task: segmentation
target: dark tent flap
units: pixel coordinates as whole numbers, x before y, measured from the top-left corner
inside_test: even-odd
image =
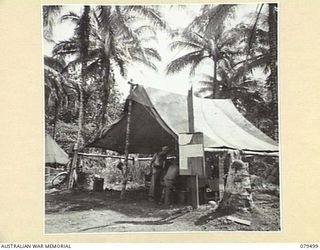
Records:
[[[167,145],[173,148],[176,146],[178,134],[188,132],[187,97],[188,96],[169,92],[149,87],[145,88],[141,86],[137,86],[128,98],[134,101],[132,107],[130,146],[128,150],[132,153],[152,153],[158,151],[163,145]],[[204,144],[205,148],[228,148],[242,150],[273,152],[279,151],[277,143],[258,129],[241,115],[230,99],[210,99],[194,97],[194,115],[196,131],[204,133]],[[123,152],[127,114],[125,113],[122,118],[103,133],[92,143],[88,146],[99,147],[114,150],[119,152]]]
[[[169,145],[172,149],[175,147],[176,141],[174,134],[168,130],[167,126],[157,117],[153,110],[137,102],[133,102],[132,106],[131,119],[129,153],[140,153],[151,154],[159,150],[164,145]],[[125,113],[119,121],[110,126],[102,132],[98,138],[87,146],[109,149],[120,153],[124,153],[125,140],[127,120],[127,114]]]

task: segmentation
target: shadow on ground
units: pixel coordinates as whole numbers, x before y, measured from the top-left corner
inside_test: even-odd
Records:
[[[280,220],[279,197],[268,193],[254,192],[253,197],[257,210],[249,212],[243,211],[231,215],[251,222],[251,226],[246,226],[227,219],[225,214],[220,212],[214,211],[209,204],[203,205],[194,210],[189,206],[181,205],[176,205],[173,207],[168,207],[156,204],[147,200],[147,193],[145,189],[139,190],[128,190],[127,199],[123,201],[119,201],[120,193],[116,191],[93,192],[89,191],[73,192],[65,190],[45,194],[46,233],[77,232],[96,232],[163,231],[280,231]]]
[[[120,191],[107,191],[99,192],[85,191],[77,192],[66,190],[45,194],[45,213],[48,214],[62,213],[66,212],[95,210],[96,211],[108,209],[129,216],[129,217],[140,218],[150,217],[150,213],[154,216],[164,218],[169,216],[168,211],[173,210],[165,206],[157,204],[153,202],[148,201],[147,193],[145,189],[133,190],[127,192],[127,196],[125,200],[120,200]],[[182,205],[175,205],[174,208],[180,208],[185,207]]]
[[[184,211],[179,210],[174,214],[168,217],[156,220],[140,221],[133,220],[127,221],[116,221],[112,223],[104,225],[86,228],[79,230],[79,232],[82,232],[91,230],[104,228],[118,224],[123,224],[142,225],[146,225],[150,226],[163,225],[175,223],[173,221],[178,218],[181,217],[187,213],[191,211],[187,209],[184,209]]]

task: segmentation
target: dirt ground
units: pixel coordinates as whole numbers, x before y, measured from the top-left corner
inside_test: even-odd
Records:
[[[67,190],[62,190],[45,194],[45,232],[49,234],[52,233],[82,233],[125,232],[145,232],[178,231],[276,231],[280,230],[280,216],[279,199],[278,194],[270,192],[254,191],[253,196],[256,208],[251,211],[242,211],[231,215],[238,218],[248,220],[252,223],[250,226],[240,224],[227,219],[227,215],[219,214],[208,204],[200,205],[199,209],[194,209],[190,206],[176,205],[172,207],[168,207],[156,204],[147,200],[146,190],[141,189],[129,191],[125,201],[119,201],[119,191],[109,191],[99,192],[85,191],[71,192]]]

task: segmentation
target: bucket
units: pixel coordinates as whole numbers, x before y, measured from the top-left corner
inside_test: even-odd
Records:
[[[99,178],[95,177],[94,180],[93,187],[93,191],[98,192],[102,192],[103,190],[104,182],[104,178]]]

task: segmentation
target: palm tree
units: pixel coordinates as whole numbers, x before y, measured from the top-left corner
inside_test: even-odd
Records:
[[[171,49],[185,49],[189,52],[171,62],[167,67],[167,73],[174,73],[179,71],[189,65],[191,65],[190,74],[193,75],[197,66],[206,58],[210,58],[214,63],[214,70],[211,76],[206,76],[200,83],[201,88],[199,92],[213,93],[206,97],[216,98],[220,97],[232,99],[241,112],[256,124],[260,124],[259,119],[256,119],[255,114],[260,118],[264,117],[269,120],[270,114],[277,114],[275,103],[277,103],[276,90],[275,84],[271,82],[271,74],[268,80],[269,84],[273,93],[272,108],[268,105],[269,100],[265,98],[266,92],[266,88],[257,87],[257,81],[251,78],[252,72],[257,68],[263,68],[264,73],[268,75],[271,70],[271,62],[270,35],[268,28],[271,18],[267,19],[265,15],[261,12],[263,3],[253,17],[255,21],[253,26],[247,24],[241,23],[232,29],[226,30],[224,24],[228,17],[231,17],[235,9],[234,5],[203,6],[201,15],[196,17],[182,34],[180,40],[176,41],[171,44]],[[276,122],[276,117],[272,119]],[[270,134],[269,128],[267,133]]]
[[[82,143],[82,128],[84,116],[83,105],[83,88],[86,84],[87,74],[88,54],[89,48],[90,24],[90,6],[86,5],[80,18],[78,26],[76,28],[76,35],[78,39],[79,43],[79,56],[81,67],[81,84],[79,84],[79,117],[78,126],[77,145],[83,144]]]
[[[258,13],[257,13],[255,26],[251,27],[243,24],[239,25],[239,32],[242,33],[243,38],[251,37],[246,41],[248,49],[244,53],[245,60],[238,60],[233,66],[234,73],[230,79],[231,82],[240,84],[245,83],[245,77],[251,74],[254,69],[262,68],[265,74],[268,75],[266,86],[270,89],[271,95],[271,101],[268,108],[269,112],[269,116],[272,121],[274,129],[271,134],[272,134],[275,140],[278,140],[278,97],[277,62],[277,4],[268,4],[268,15],[260,14],[263,4],[262,4]],[[257,23],[259,19],[260,25]]]
[[[269,33],[270,55],[270,84],[272,93],[273,103],[272,109],[274,117],[274,136],[277,141],[278,141],[278,81],[277,58],[277,8],[277,4],[268,4],[269,8],[268,19],[268,24],[269,28],[268,33]]]
[[[143,6],[98,6],[94,14],[97,28],[93,34],[93,37],[96,42],[96,46],[92,53],[98,55],[89,67],[93,70],[93,74],[96,69],[101,69],[104,92],[103,103],[102,116],[101,124],[105,124],[105,118],[111,87],[112,89],[113,71],[115,66],[119,68],[121,76],[126,76],[127,67],[132,61],[142,63],[156,70],[156,66],[151,62],[154,60],[161,60],[161,57],[155,49],[149,47],[145,47],[142,41],[143,39],[150,40],[152,36],[146,37],[143,36],[143,31],[148,31],[153,35],[155,32],[153,27],[149,25],[142,25],[135,28],[132,27],[137,17],[136,15],[142,15],[148,18],[160,27],[165,27],[165,23],[157,17],[159,13],[152,8]]]
[[[88,84],[89,79],[88,68],[90,60],[90,45],[91,21],[90,17],[91,7],[85,5],[80,16],[72,12],[67,15],[62,16],[60,20],[72,19],[76,24],[74,36],[70,40],[59,42],[53,49],[53,57],[56,58],[63,59],[68,62],[64,66],[61,72],[68,80],[77,94],[77,97],[74,103],[74,107],[78,112],[78,128],[77,144],[80,145],[83,143],[82,127],[84,122],[84,110],[83,108],[86,103],[95,90],[95,86]]]
[[[77,62],[79,63],[80,67],[80,82],[76,88],[79,94],[79,111],[78,128],[78,132],[76,144],[81,145],[83,141],[82,136],[83,114],[83,89],[86,84],[87,76],[88,53],[89,47],[90,23],[90,6],[84,6],[83,12],[79,18],[78,17],[77,24],[75,30],[75,36],[72,41],[72,45],[75,46],[76,45],[76,51],[78,54]],[[56,45],[53,51],[53,55],[57,58],[62,58],[63,53],[56,53]],[[62,69],[64,73],[70,64],[70,63]],[[67,48],[72,51],[75,50],[74,47]],[[67,44],[70,46],[70,43]]]
[[[52,37],[52,33],[54,23],[55,25],[55,20],[57,16],[61,13],[62,7],[63,6],[53,5],[47,5],[43,6],[43,34],[45,39],[50,42],[53,42]]]
[[[160,17],[160,13],[151,6],[98,6],[91,11],[91,27],[90,40],[88,52],[88,62],[87,71],[88,75],[100,75],[103,88],[103,93],[102,100],[103,106],[101,110],[101,126],[105,124],[106,112],[111,89],[114,82],[114,69],[118,68],[122,76],[126,76],[127,66],[133,62],[139,62],[156,70],[156,66],[151,60],[160,60],[161,58],[157,51],[153,48],[147,47],[143,44],[143,40],[147,40],[153,38],[155,33],[153,25],[141,25],[137,27],[133,27],[136,21],[143,15],[152,21],[151,23],[157,27],[166,28],[166,23]],[[79,43],[78,38],[74,37],[69,40],[58,43],[53,50],[54,55],[75,55],[75,59],[70,62],[67,67],[73,66],[79,63]],[[78,24],[80,17],[74,13],[70,13],[61,19],[71,19]],[[147,36],[143,34],[152,34]]]
[[[175,73],[181,70],[187,66],[191,66],[190,75],[194,74],[196,69],[203,60],[209,57],[213,62],[213,77],[212,88],[215,98],[219,98],[219,83],[217,79],[218,75],[218,71],[222,68],[230,68],[231,59],[240,53],[232,48],[237,41],[238,35],[231,30],[226,30],[224,24],[225,20],[231,16],[236,6],[237,5],[219,5],[215,6],[209,5],[205,5],[201,10],[201,14],[194,19],[186,29],[182,32],[180,40],[174,42],[170,45],[171,49],[185,49],[189,50],[186,54],[176,59],[169,63],[166,70],[167,74]]]
[[[70,97],[75,95],[75,89],[74,84],[71,80],[66,78],[62,72],[65,66],[65,61],[61,58],[56,58],[45,56],[44,59],[44,69],[45,91],[45,105],[48,112],[45,112],[49,114],[50,109],[52,108],[54,109],[53,122],[52,120],[53,126],[52,137],[55,138],[56,129],[56,125],[58,118],[58,116],[60,109],[63,105],[68,106]]]
[[[175,73],[180,71],[184,68],[189,65],[191,66],[190,71],[190,75],[194,75],[196,69],[199,65],[204,59],[208,58],[212,60],[214,64],[213,69],[213,76],[211,85],[212,87],[212,91],[214,94],[214,98],[219,98],[219,94],[221,86],[218,78],[225,78],[227,70],[231,70],[232,65],[233,57],[237,56],[240,52],[235,50],[232,48],[237,41],[238,37],[233,31],[223,32],[225,33],[218,38],[220,39],[212,38],[208,39],[205,36],[195,32],[183,32],[180,40],[174,42],[170,44],[171,49],[188,49],[192,51],[174,60],[168,64],[166,70],[167,74]]]
[[[79,111],[78,128],[77,139],[74,150],[75,150],[70,171],[69,178],[69,182],[68,187],[73,188],[77,180],[76,175],[77,177],[78,163],[77,165],[78,157],[77,152],[78,148],[82,146],[83,142],[82,134],[83,126],[84,115],[83,106],[83,88],[86,84],[87,78],[87,71],[88,55],[89,45],[90,27],[91,29],[90,22],[90,6],[85,5],[82,14],[78,21],[77,25],[75,29],[75,37],[78,44],[79,61],[81,73],[80,74],[80,82],[78,86],[79,90]]]
[[[203,5],[200,11],[201,13],[193,19],[191,23],[187,26],[187,30],[191,30],[200,31],[204,33],[209,37],[216,36],[222,32],[225,28],[225,21],[229,18],[233,16],[237,5],[233,4],[221,4],[217,5]]]

